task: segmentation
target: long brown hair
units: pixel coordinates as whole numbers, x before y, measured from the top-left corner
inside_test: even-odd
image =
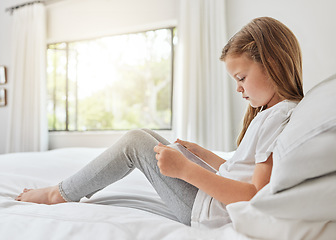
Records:
[[[289,28],[277,20],[269,17],[261,17],[254,19],[233,36],[228,42],[224,48],[220,59],[224,62],[227,56],[240,56],[244,54],[254,61],[262,64],[269,78],[272,82],[278,95],[282,98],[295,101],[299,101],[303,98],[302,67],[302,56],[299,43],[295,36]],[[253,119],[261,109],[266,106],[255,108],[249,106],[245,114],[243,124],[243,128],[237,140],[237,145],[239,145],[243,138],[248,127]]]

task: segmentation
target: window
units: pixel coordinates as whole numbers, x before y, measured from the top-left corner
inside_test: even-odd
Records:
[[[174,43],[175,28],[167,28],[137,33],[106,37],[85,41],[67,42],[48,44],[47,55],[48,116],[48,125],[50,131],[77,131],[100,130],[123,130],[136,128],[171,129],[172,123],[172,104]]]

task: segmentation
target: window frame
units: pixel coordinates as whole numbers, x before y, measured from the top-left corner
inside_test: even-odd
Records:
[[[97,40],[106,37],[120,36],[124,35],[133,34],[143,33],[151,31],[155,31],[165,29],[170,31],[171,60],[170,62],[171,66],[171,88],[170,107],[171,111],[170,120],[170,127],[166,128],[150,128],[153,130],[165,132],[173,130],[174,100],[174,82],[175,68],[174,70],[175,62],[175,57],[176,45],[175,41],[177,28],[176,26],[169,26],[165,27],[161,27],[148,29],[144,30],[134,31],[116,34],[113,34],[85,39],[66,41],[53,42],[47,44],[47,50],[49,50],[49,46],[61,43],[63,43],[66,45],[65,49],[55,49],[53,50],[65,51],[66,58],[65,89],[65,129],[56,129],[55,125],[55,121],[52,129],[48,129],[49,133],[58,133],[62,132],[83,133],[89,132],[93,133],[98,132],[124,132],[132,129],[92,129],[82,130],[77,128],[76,130],[69,130],[69,44],[78,42],[87,41]],[[55,102],[56,98],[55,94],[56,88],[54,88],[53,98],[53,102]],[[78,101],[78,96],[76,96],[76,101]],[[78,116],[76,111],[76,113],[76,119]],[[53,81],[56,81],[55,77]],[[54,110],[56,105],[54,105]]]

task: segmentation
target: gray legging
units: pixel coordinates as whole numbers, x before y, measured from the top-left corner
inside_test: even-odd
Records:
[[[160,173],[153,148],[160,142],[166,145],[170,143],[158,134],[148,129],[143,129],[139,130],[132,130],[127,133],[113,145],[99,156],[75,174],[63,181],[59,185],[60,193],[66,201],[70,201],[78,202],[83,196],[90,197],[98,191],[128,175],[134,168],[138,168],[147,178],[161,198],[181,223],[190,225],[192,208],[198,189],[192,185],[182,180],[165,176]]]

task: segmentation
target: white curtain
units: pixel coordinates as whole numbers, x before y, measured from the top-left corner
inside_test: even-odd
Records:
[[[13,11],[12,44],[12,61],[9,70],[11,89],[9,93],[10,97],[10,104],[9,129],[7,145],[7,152],[40,151],[47,150],[48,146],[48,135],[46,109],[46,36],[46,19],[45,6],[41,3],[34,3],[36,4],[27,5]]]
[[[234,139],[232,135],[233,130],[230,110],[231,102],[230,98],[231,94],[224,63],[219,60],[223,48],[227,40],[226,34],[227,30],[226,23],[226,0],[180,0],[180,14],[178,26],[177,70],[175,88],[175,117],[174,121],[176,128],[176,137],[195,142],[209,149],[225,151],[231,151],[234,147]]]

